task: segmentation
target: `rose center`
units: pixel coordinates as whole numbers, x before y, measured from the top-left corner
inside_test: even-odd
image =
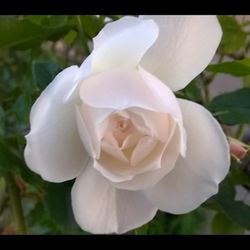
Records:
[[[130,119],[116,114],[117,115],[112,116],[111,119],[112,133],[114,137],[118,143],[119,146],[121,146],[126,138],[130,134],[134,131],[134,127],[133,124]]]

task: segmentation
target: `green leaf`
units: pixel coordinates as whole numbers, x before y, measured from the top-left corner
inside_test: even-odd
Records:
[[[33,185],[33,187],[38,188],[40,188],[43,184],[44,182],[39,175],[30,170],[25,164],[23,161],[23,166],[19,167],[18,171],[23,180],[27,183]]]
[[[93,15],[84,15],[80,16],[81,25],[82,25],[84,33],[90,38],[92,38],[97,35],[98,32],[100,31],[104,24],[102,20],[97,17]]]
[[[227,176],[219,186],[219,192],[216,199],[221,200],[233,200],[236,194],[236,193],[232,180],[230,176]]]
[[[66,25],[68,17],[67,16],[59,15],[54,15],[50,16],[46,16],[46,18],[43,18],[41,22],[41,25],[47,27],[54,28],[58,28],[63,26]]]
[[[22,159],[15,153],[7,143],[1,140],[0,141],[0,171],[11,171],[15,170],[17,166],[23,165]]]
[[[4,110],[0,105],[0,136],[3,136],[5,133],[5,114]]]
[[[68,18],[67,16],[59,15],[26,15],[28,16],[24,16],[24,19],[28,20],[40,26],[42,26],[48,28],[58,28],[63,26],[67,24]]]
[[[250,123],[250,88],[243,88],[232,92],[228,93],[215,97],[210,104],[208,108],[213,112],[217,113],[219,120],[225,124],[231,125],[247,123]]]
[[[43,19],[47,17],[44,15],[28,15],[26,16],[25,14],[24,19],[26,19],[38,25],[41,25]]]
[[[53,217],[54,222],[62,228],[62,231],[68,232],[77,228],[79,228],[78,227],[74,219],[71,206],[71,190],[73,182],[72,181],[68,181],[68,182],[53,184],[55,183],[47,183],[46,189],[46,193],[44,201],[47,208],[51,217],[52,219]]]
[[[144,235],[165,234],[169,231],[168,230],[167,224],[168,226],[172,223],[169,221],[168,220],[168,216],[167,214],[160,211],[159,210],[153,220],[146,224],[134,230],[135,234],[138,235]]]
[[[219,188],[219,193],[211,198],[209,199],[208,203],[217,203],[220,207],[220,211],[235,223],[245,228],[250,229],[250,207],[246,205],[242,202],[234,200],[235,195],[235,191],[233,183],[229,175],[220,185]]]
[[[250,75],[246,75],[248,76],[243,77],[243,87],[248,88],[250,88]]]
[[[176,91],[176,96],[180,98],[184,98],[192,101],[199,102],[202,100],[201,87],[201,82],[199,77],[196,78],[182,90],[177,92]]]
[[[230,175],[233,183],[235,184],[233,185],[242,185],[250,187],[250,179],[249,175],[248,175],[239,168],[238,167],[236,168],[237,167],[231,169],[233,170],[230,171]]]
[[[39,89],[42,90],[48,85],[61,70],[60,66],[58,64],[48,61],[49,62],[43,61],[33,61],[32,66],[32,72],[34,80]]]
[[[220,63],[221,64],[213,64],[208,66],[207,69],[209,71],[216,73],[223,73],[230,74],[234,76],[245,76],[250,75],[250,58],[244,58],[246,59],[236,61]]]
[[[153,220],[146,224],[141,227],[134,230],[135,234],[141,235],[170,234],[195,234],[199,232],[199,231],[206,222],[205,213],[204,215],[205,210],[203,208],[199,208],[194,211],[191,212],[183,215],[174,215],[158,211],[157,214]]]
[[[233,234],[244,234],[245,229],[237,224],[231,221],[228,217],[221,213],[217,213],[214,218],[212,222],[212,230],[213,234],[220,234],[224,235]]]
[[[29,115],[32,104],[32,100],[30,95],[26,94],[22,94],[22,95],[18,97],[18,98],[14,104],[13,109],[15,112],[19,121],[21,121],[25,123],[28,123],[29,119]]]
[[[203,206],[219,212],[223,212],[223,210],[221,206],[219,201],[225,197],[228,199],[234,199],[236,193],[235,190],[233,183],[229,175],[220,183],[219,188],[219,192],[215,195],[210,198],[204,203],[203,202]]]
[[[222,26],[223,34],[222,40],[220,44],[219,51],[224,54],[230,54],[235,52],[244,46],[246,41],[247,35],[247,33],[242,30],[241,26],[240,26],[235,18],[228,16],[219,16],[218,18],[221,25]]]
[[[75,40],[77,36],[77,32],[73,30],[71,30],[64,36],[64,40],[66,44],[71,45]]]
[[[0,36],[0,49],[5,49],[9,48],[18,49],[29,49],[39,44],[43,41],[53,39],[51,40],[57,39],[61,37],[68,32],[69,28],[68,26],[56,27],[45,27],[37,24],[31,21],[26,19],[22,20],[18,20],[13,18],[0,18],[0,34],[5,34]]]
[[[45,206],[43,202],[37,202],[35,206],[31,211],[26,220],[27,220],[29,227],[30,230],[32,234],[58,234],[62,234],[62,230],[61,230],[60,226],[58,226],[50,215],[50,214],[47,207]]]
[[[220,203],[224,210],[224,213],[232,220],[243,227],[250,229],[250,207],[243,203],[243,202],[226,199],[225,200],[221,200]]]

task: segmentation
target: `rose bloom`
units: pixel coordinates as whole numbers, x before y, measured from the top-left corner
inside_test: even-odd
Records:
[[[203,106],[190,101],[176,98],[173,92],[182,89],[206,67],[213,57],[221,39],[222,32],[216,16],[146,16],[134,17],[126,16],[117,21],[107,24],[93,40],[94,47],[92,52],[80,67],[72,66],[60,72],[43,92],[32,107],[30,118],[31,128],[30,132],[26,137],[25,159],[29,168],[40,175],[44,180],[52,182],[62,182],[76,178],[72,191],[72,205],[75,218],[80,227],[88,232],[101,234],[112,233],[123,233],[138,227],[150,221],[155,215],[158,209],[174,214],[186,213],[198,207],[207,199],[218,192],[218,185],[227,174],[230,163],[229,147],[225,136],[219,124]]]

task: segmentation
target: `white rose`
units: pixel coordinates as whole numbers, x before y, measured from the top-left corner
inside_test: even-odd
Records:
[[[94,233],[123,233],[147,223],[154,217],[158,209],[175,214],[186,213],[196,208],[207,199],[218,191],[218,185],[226,175],[230,166],[229,148],[226,138],[219,124],[205,108],[191,101],[177,99],[172,92],[183,88],[206,67],[214,55],[222,35],[221,29],[215,16],[145,16],[137,18],[128,16],[106,25],[94,40],[94,48],[92,53],[83,63],[80,68],[73,66],[62,71],[44,91],[33,105],[30,118],[31,132],[26,136],[27,142],[25,153],[26,164],[44,179],[53,182],[61,182],[76,178],[72,191],[72,205],[76,220],[82,229]]]

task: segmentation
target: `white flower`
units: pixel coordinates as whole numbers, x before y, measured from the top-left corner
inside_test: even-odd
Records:
[[[76,178],[72,191],[72,204],[76,221],[85,230],[94,233],[123,233],[147,223],[154,217],[158,209],[175,214],[186,213],[196,208],[203,202],[218,191],[218,185],[227,174],[230,164],[228,143],[219,124],[205,108],[191,101],[177,99],[172,92],[183,88],[206,67],[214,55],[222,35],[221,29],[215,16],[143,16],[138,18],[134,17],[126,17],[106,25],[94,40],[94,48],[92,53],[83,63],[80,68],[73,66],[62,71],[44,91],[33,105],[30,118],[31,132],[26,136],[27,142],[25,153],[26,164],[44,179],[53,182],[61,182]]]

